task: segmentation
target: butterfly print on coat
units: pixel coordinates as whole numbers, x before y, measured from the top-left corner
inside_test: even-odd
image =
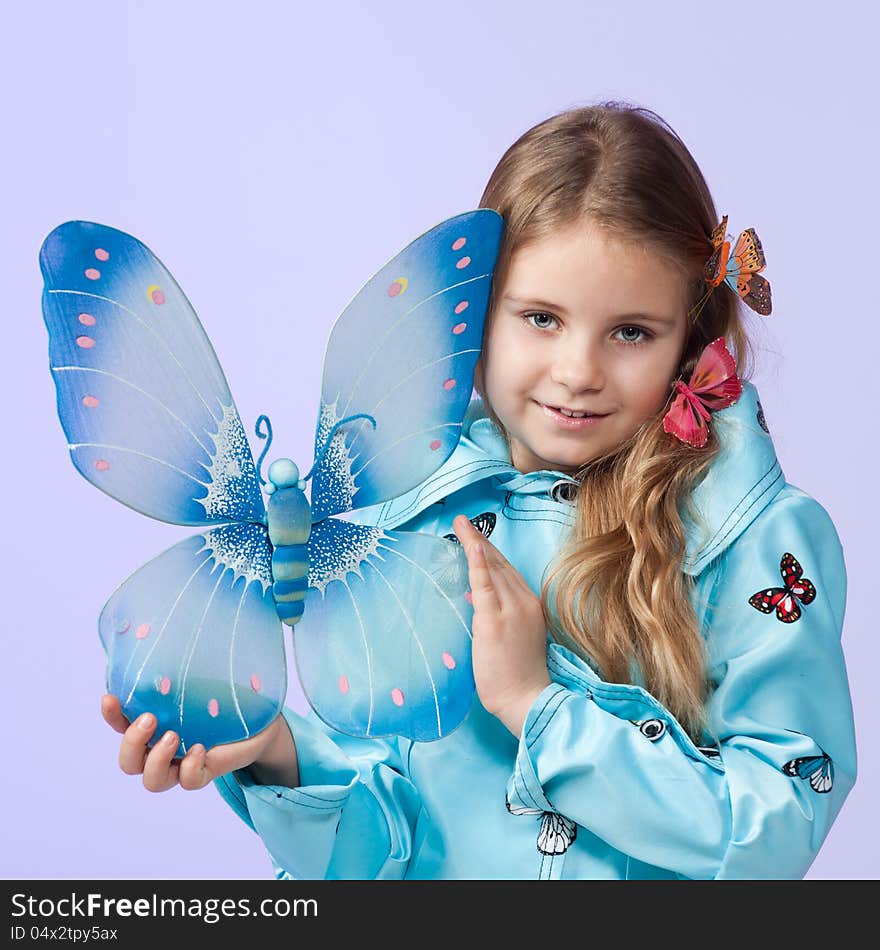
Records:
[[[516,815],[532,815],[540,818],[540,825],[537,840],[537,849],[542,855],[549,856],[564,854],[577,836],[577,824],[566,817],[555,812],[516,806],[512,806],[508,800],[506,804],[509,813]]]
[[[469,519],[476,529],[487,538],[492,534],[496,524],[496,514],[492,512],[484,512],[470,519]],[[446,539],[455,543],[460,543],[456,535],[453,533],[442,536]]]
[[[765,433],[769,434],[769,430],[761,402],[757,401],[757,414],[756,416],[758,423]]]
[[[780,571],[785,586],[767,588],[752,595],[749,599],[749,604],[759,611],[769,614],[775,610],[777,619],[784,623],[793,623],[802,616],[801,604],[806,605],[812,603],[816,596],[816,589],[811,581],[803,576],[803,569],[797,559],[790,553],[784,553],[780,563]]]
[[[823,752],[820,756],[809,756],[796,758],[786,763],[783,767],[783,772],[789,776],[809,780],[810,786],[818,793],[829,793],[833,786],[834,772],[833,763],[830,757]]]

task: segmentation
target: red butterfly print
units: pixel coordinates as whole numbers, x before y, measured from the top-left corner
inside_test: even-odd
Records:
[[[772,305],[770,284],[759,272],[765,268],[766,261],[761,242],[753,228],[749,228],[741,232],[731,254],[731,244],[726,238],[725,231],[728,218],[726,214],[712,235],[713,251],[704,268],[704,277],[709,288],[713,289],[723,282],[727,283],[743,300],[747,305],[760,314],[766,316],[771,313]]]
[[[770,613],[775,609],[777,618],[783,623],[793,623],[801,617],[802,612],[799,604],[809,604],[816,598],[816,589],[810,580],[803,577],[803,569],[795,557],[790,553],[784,553],[780,563],[780,571],[785,585],[783,588],[773,587],[755,593],[749,600],[749,604],[764,613]]]
[[[702,448],[707,443],[710,412],[728,407],[737,401],[742,392],[742,385],[737,375],[735,361],[727,349],[723,338],[718,338],[706,346],[699,358],[687,385],[680,380],[675,383],[677,394],[663,420],[664,431],[693,447]]]

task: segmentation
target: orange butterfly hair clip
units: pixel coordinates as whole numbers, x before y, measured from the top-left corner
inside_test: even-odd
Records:
[[[761,242],[753,228],[749,228],[741,232],[732,251],[730,241],[726,239],[727,214],[712,233],[713,250],[705,265],[703,274],[708,290],[691,311],[695,321],[712,292],[723,282],[739,295],[749,307],[764,316],[768,316],[772,309],[770,282],[759,273],[767,265]]]
[[[680,379],[675,382],[676,395],[663,421],[664,431],[692,447],[703,448],[708,440],[708,423],[712,412],[729,407],[738,400],[742,392],[742,385],[737,373],[735,361],[726,346],[723,338],[718,338],[706,346],[699,358],[687,385]]]

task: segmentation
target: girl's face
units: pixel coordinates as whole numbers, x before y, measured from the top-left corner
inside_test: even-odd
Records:
[[[620,445],[664,405],[679,367],[687,334],[687,280],[673,265],[643,247],[615,240],[591,223],[580,223],[523,247],[514,254],[504,285],[498,291],[479,364],[478,387],[507,431],[514,466],[523,473],[547,469],[573,473],[585,463]]]

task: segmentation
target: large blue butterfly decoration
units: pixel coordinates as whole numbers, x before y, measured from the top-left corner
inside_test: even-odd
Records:
[[[313,467],[304,478],[290,459],[274,461],[262,479],[220,365],[196,313],[167,269],[144,244],[122,231],[93,223],[70,221],[52,231],[42,245],[43,307],[60,419],[75,467],[91,483],[128,506],[160,521],[204,528],[141,567],[113,592],[99,616],[99,634],[107,656],[107,690],[118,697],[129,720],[148,710],[158,717],[157,737],[172,728],[180,735],[180,754],[197,741],[208,747],[257,734],[275,718],[284,703],[287,681],[283,623],[292,628],[293,651],[303,692],[318,716],[335,729],[356,736],[402,736],[425,742],[449,734],[467,715],[474,692],[466,562],[459,546],[429,534],[376,529],[345,514],[391,499],[415,487],[440,467],[457,445],[472,386],[503,222],[495,212],[480,209],[450,218],[413,241],[370,279],[337,318],[326,347]]]

